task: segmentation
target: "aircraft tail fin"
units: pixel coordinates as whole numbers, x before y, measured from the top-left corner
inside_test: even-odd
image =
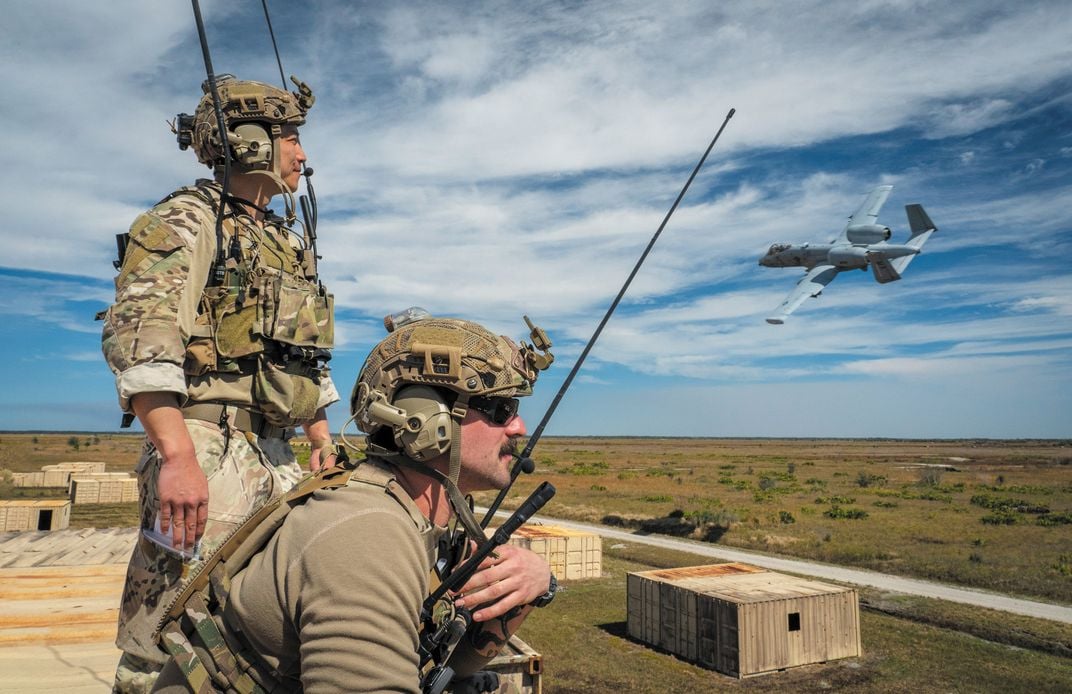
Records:
[[[905,208],[911,232],[911,236],[907,245],[919,248],[937,228],[927,214],[922,206],[918,204],[909,204]]]
[[[901,271],[907,262],[902,263],[900,268],[897,267],[897,262],[901,260],[906,261],[915,256],[907,256],[907,257],[890,260],[884,257],[876,257],[871,259],[870,265],[877,283],[887,283],[901,279]]]
[[[905,245],[912,248],[920,249],[938,229],[920,204],[911,204],[905,206],[906,213],[911,231],[911,236]],[[891,261],[892,267],[898,275],[902,274],[915,255],[907,255]]]

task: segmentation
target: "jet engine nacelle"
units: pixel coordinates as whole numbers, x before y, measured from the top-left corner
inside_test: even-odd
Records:
[[[868,265],[867,252],[867,248],[846,245],[832,248],[828,254],[828,259],[829,263],[839,268],[847,269],[850,268],[863,268]]]
[[[854,225],[847,227],[846,234],[848,241],[855,244],[867,244],[876,243],[887,240],[891,237],[891,228],[881,225],[872,224],[868,225]]]

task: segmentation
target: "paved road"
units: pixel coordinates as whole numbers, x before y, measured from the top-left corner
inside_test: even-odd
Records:
[[[720,546],[715,544],[656,535],[643,535],[608,527],[540,516],[536,519],[546,524],[595,533],[607,538],[652,545],[668,549],[678,550],[726,561],[743,562],[769,569],[902,593],[940,599],[1072,624],[1072,607],[1014,598],[994,593],[956,587],[944,584],[863,570],[779,557]]]

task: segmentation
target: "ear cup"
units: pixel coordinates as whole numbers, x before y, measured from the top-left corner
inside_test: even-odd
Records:
[[[229,139],[237,162],[252,169],[267,169],[271,167],[273,154],[272,142],[269,132],[261,125],[257,123],[241,123],[234,128]]]
[[[449,410],[441,393],[432,387],[421,385],[413,385],[401,389],[393,402],[394,406],[405,413],[405,425],[393,427],[395,442],[410,458],[421,461],[430,459],[447,452],[451,446],[452,421]]]

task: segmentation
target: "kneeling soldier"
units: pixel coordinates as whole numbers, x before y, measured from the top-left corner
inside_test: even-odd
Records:
[[[460,563],[472,537],[485,538],[462,494],[505,487],[525,425],[517,413],[518,397],[529,395],[539,372],[551,359],[523,342],[520,346],[469,321],[424,317],[396,328],[369,354],[352,393],[351,408],[359,427],[367,434],[367,460],[310,479],[240,539],[237,551],[227,546],[171,610],[160,639],[173,655],[157,683],[157,691],[210,691],[214,688],[254,691],[421,691],[422,604],[439,580]],[[529,551],[505,544],[490,554],[454,597],[454,607],[471,610],[473,621],[449,659],[458,680],[470,676],[496,655],[533,606],[543,606],[553,596],[555,584],[546,561]]]

